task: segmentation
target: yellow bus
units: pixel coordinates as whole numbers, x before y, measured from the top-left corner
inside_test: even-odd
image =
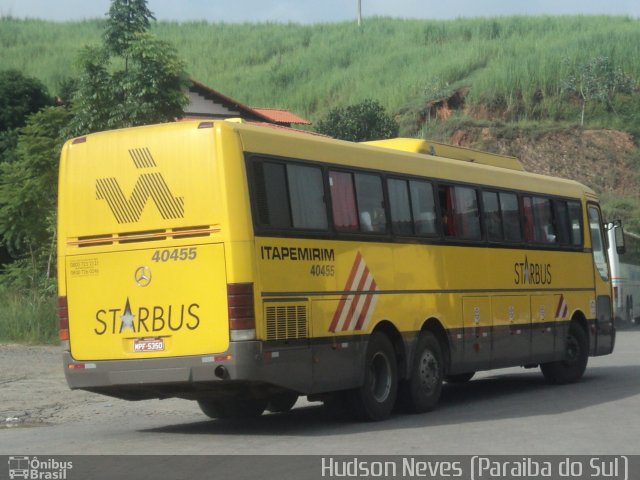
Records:
[[[378,420],[388,417],[395,405],[413,413],[431,410],[438,400],[443,382],[466,382],[478,371],[513,366],[539,366],[550,383],[575,382],[583,375],[589,356],[611,354],[615,340],[609,272],[601,212],[594,192],[577,182],[526,173],[517,159],[417,140],[401,139],[359,144],[226,120],[166,124],[98,133],[67,141],[60,158],[58,236],[60,337],[64,347],[64,368],[69,387],[132,400],[173,397],[197,400],[204,413],[213,418],[249,416],[290,409],[299,396],[346,406],[361,419]]]

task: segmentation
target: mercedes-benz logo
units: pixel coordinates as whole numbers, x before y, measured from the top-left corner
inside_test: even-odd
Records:
[[[149,285],[151,281],[152,277],[151,270],[145,266],[141,266],[136,270],[134,275],[134,279],[137,285],[141,287],[145,287]]]

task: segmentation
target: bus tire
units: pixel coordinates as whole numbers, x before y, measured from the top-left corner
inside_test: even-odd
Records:
[[[198,400],[198,404],[204,414],[213,419],[242,418],[253,418],[262,415],[267,405],[267,400],[243,395],[244,396],[221,400],[214,400],[202,399]]]
[[[565,356],[563,360],[542,364],[540,367],[543,374],[548,383],[553,384],[563,384],[572,383],[578,381],[583,375],[587,365],[589,352],[589,344],[587,334],[583,328],[576,322],[571,322],[566,339]]]
[[[444,376],[444,357],[441,346],[437,338],[430,332],[422,332],[418,339],[409,378],[402,383],[400,393],[404,409],[411,413],[422,413],[432,410],[436,405],[440,397]]]
[[[392,344],[388,337],[380,332],[374,332],[369,339],[366,353],[364,379],[364,384],[360,387],[349,392],[354,413],[358,419],[368,421],[380,421],[389,417],[394,406],[397,397],[398,379],[396,354]]]
[[[445,379],[447,383],[456,384],[461,384],[466,383],[472,379],[472,378],[475,374],[475,372],[468,372],[466,373],[457,374],[451,375],[446,375]]]
[[[220,418],[224,418],[224,413],[219,402],[214,400],[207,400],[201,399],[196,401],[204,414],[210,418],[215,419]]]
[[[278,393],[270,397],[267,406],[267,410],[273,413],[284,413],[290,411],[298,399],[298,394],[291,392],[281,392],[283,393]]]

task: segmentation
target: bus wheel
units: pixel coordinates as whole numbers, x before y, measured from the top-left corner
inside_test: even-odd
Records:
[[[430,332],[424,332],[419,336],[409,378],[401,386],[401,396],[405,409],[412,413],[422,413],[433,409],[439,400],[444,376],[444,358],[440,344],[436,337]]]
[[[267,400],[243,395],[244,396],[221,400],[198,400],[199,405],[204,414],[211,418],[217,419],[234,418],[251,418],[260,416],[264,411],[267,404]]]
[[[271,396],[266,407],[268,411],[275,413],[284,413],[290,411],[296,402],[298,398],[297,394],[293,392],[283,392]]]
[[[213,419],[220,418],[225,418],[224,413],[219,402],[212,400],[198,400],[197,402],[202,412],[207,416]]]
[[[564,384],[578,381],[582,376],[587,366],[589,351],[589,346],[587,334],[581,326],[576,322],[572,322],[569,327],[566,343],[565,357],[563,360],[544,364],[540,366],[542,372],[546,380],[552,384]]]
[[[465,383],[471,380],[471,379],[475,374],[475,372],[469,372],[465,373],[452,375],[447,375],[445,378],[446,382],[449,383],[456,384],[460,384]]]
[[[367,348],[365,365],[364,384],[360,387],[350,392],[355,415],[363,420],[370,421],[378,421],[388,418],[394,406],[397,395],[398,378],[397,373],[397,365],[395,351],[391,342],[386,335],[375,331],[370,337]]]

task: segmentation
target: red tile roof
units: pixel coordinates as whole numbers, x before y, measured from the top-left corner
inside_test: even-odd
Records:
[[[283,109],[265,108],[261,108],[253,107],[252,109],[257,112],[263,116],[268,118],[277,123],[311,125],[311,122],[303,118],[298,116],[287,110]]]

